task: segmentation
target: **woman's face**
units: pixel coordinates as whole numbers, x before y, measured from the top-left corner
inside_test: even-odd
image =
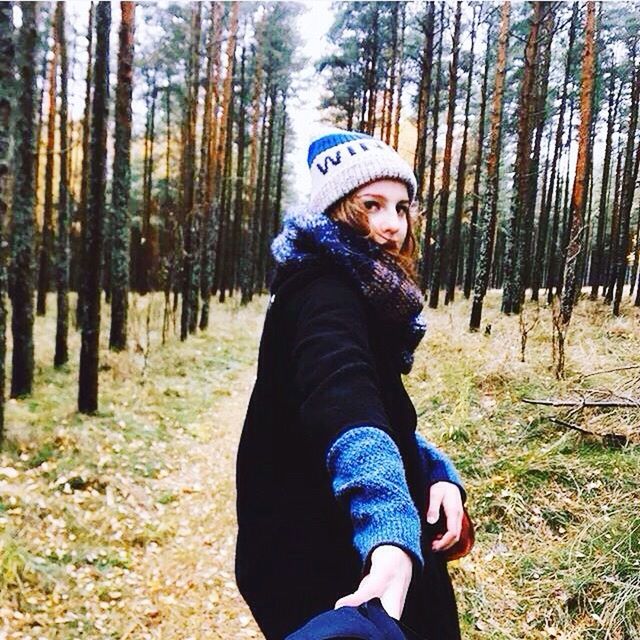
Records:
[[[389,249],[399,251],[403,244],[407,234],[410,202],[406,185],[402,182],[390,179],[383,179],[368,184],[358,189],[355,193],[367,210],[371,236],[373,240]]]

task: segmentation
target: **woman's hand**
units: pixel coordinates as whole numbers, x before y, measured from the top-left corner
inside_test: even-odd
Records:
[[[382,605],[386,612],[392,617],[399,620],[401,616],[412,575],[412,561],[411,556],[399,547],[386,544],[375,548],[371,555],[371,563],[370,572],[362,580],[357,590],[353,593],[340,598],[336,603],[334,608],[346,606],[357,606],[375,597],[379,597]]]
[[[434,525],[439,519],[441,506],[444,511],[447,529],[444,534],[438,535],[432,543],[432,551],[442,551],[449,548],[459,541],[461,533],[463,510],[461,492],[457,485],[449,482],[442,481],[431,484],[429,496],[429,507],[427,513],[427,522]]]

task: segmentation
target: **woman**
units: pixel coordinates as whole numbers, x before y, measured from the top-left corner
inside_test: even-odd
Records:
[[[366,134],[330,129],[310,144],[308,160],[313,182],[309,207],[302,213],[289,216],[271,248],[277,266],[260,346],[257,376],[244,425],[237,459],[237,508],[239,528],[236,555],[236,578],[241,592],[267,640],[280,640],[322,611],[379,597],[386,611],[426,639],[445,640],[460,638],[454,595],[441,552],[456,542],[460,534],[464,489],[451,462],[416,433],[416,412],[402,384],[401,374],[410,372],[414,351],[424,334],[423,299],[413,280],[412,256],[416,246],[409,215],[417,184],[411,169],[391,147]],[[444,535],[433,534],[442,510]]]

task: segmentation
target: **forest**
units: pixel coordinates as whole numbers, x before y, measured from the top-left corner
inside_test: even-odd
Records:
[[[96,638],[261,637],[233,584],[233,457],[257,357],[258,340],[274,265],[269,246],[289,209],[301,201],[299,165],[305,165],[307,133],[297,111],[318,92],[317,122],[375,135],[394,147],[412,165],[419,185],[413,212],[418,247],[415,262],[430,329],[407,388],[420,400],[419,427],[443,446],[466,476],[479,535],[475,551],[453,567],[465,638],[639,639],[640,630],[640,519],[637,513],[640,427],[640,194],[640,5],[634,2],[462,2],[398,1],[321,3],[331,20],[326,34],[301,28],[314,2],[0,2],[0,638]],[[201,545],[216,559],[203,564]]]

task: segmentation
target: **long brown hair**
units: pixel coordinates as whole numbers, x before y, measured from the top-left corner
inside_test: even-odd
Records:
[[[372,238],[372,233],[369,223],[369,214],[363,202],[354,192],[341,199],[329,208],[327,212],[332,219],[341,221],[352,227],[356,232],[365,237]],[[413,230],[413,226],[416,213],[414,207],[410,207],[407,217],[407,233],[404,241],[399,250],[384,247],[384,250],[393,255],[401,269],[415,282],[417,282],[417,276],[415,268],[415,256],[417,244]]]

